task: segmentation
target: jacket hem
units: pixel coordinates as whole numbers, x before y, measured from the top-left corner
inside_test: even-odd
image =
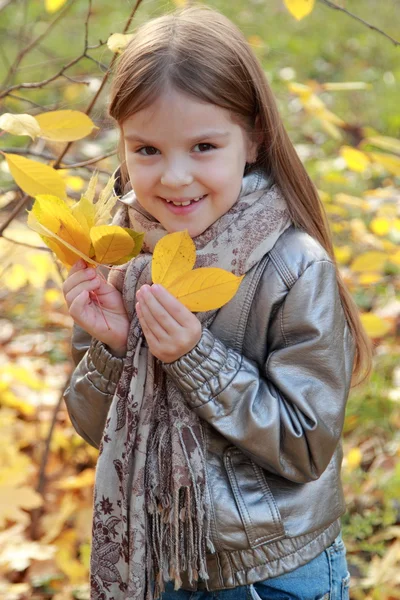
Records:
[[[207,555],[207,568],[210,578],[205,582],[199,582],[194,586],[190,586],[187,581],[183,580],[183,589],[194,591],[204,589],[211,591],[233,588],[252,584],[282,575],[304,565],[315,558],[331,545],[341,530],[341,522],[339,518],[326,528],[292,538],[286,537],[275,542],[256,547],[243,550],[226,552],[223,551]]]

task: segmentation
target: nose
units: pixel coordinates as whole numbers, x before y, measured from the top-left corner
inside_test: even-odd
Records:
[[[184,161],[175,161],[166,163],[166,164],[161,177],[161,184],[167,187],[174,188],[178,188],[189,185],[193,182],[193,177]]]

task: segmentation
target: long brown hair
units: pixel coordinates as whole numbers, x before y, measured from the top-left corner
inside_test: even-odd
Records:
[[[121,130],[120,151],[122,189],[129,179],[125,164],[125,151],[121,125],[126,118],[151,104],[168,86],[199,99],[229,110],[259,142],[257,160],[251,168],[262,168],[271,175],[286,199],[293,223],[307,232],[323,246],[336,266],[338,286],[343,307],[356,347],[352,382],[360,383],[370,372],[372,351],[370,342],[361,324],[357,307],[344,284],[336,264],[330,231],[324,208],[315,187],[300,160],[283,125],[273,95],[261,66],[240,30],[227,18],[215,10],[202,6],[194,6],[151,20],[139,28],[118,61],[111,89],[109,113],[117,122]]]

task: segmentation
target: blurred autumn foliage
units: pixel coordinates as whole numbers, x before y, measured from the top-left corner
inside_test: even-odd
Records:
[[[56,178],[59,194],[71,203],[79,199],[95,169],[99,172],[98,192],[118,165],[115,151],[117,138],[114,125],[106,118],[106,95],[110,69],[118,53],[123,49],[134,26],[183,2],[142,1],[111,9],[106,0],[42,0],[0,1],[1,35],[9,47],[10,30],[16,38],[12,52],[1,55],[1,151],[8,156],[0,159],[0,437],[0,598],[7,600],[43,599],[64,600],[88,598],[88,573],[93,483],[97,452],[74,433],[61,397],[72,369],[69,346],[72,324],[60,290],[65,271],[26,223],[26,208],[31,208],[35,194],[46,193],[47,177]],[[348,511],[342,520],[352,579],[351,598],[381,600],[400,598],[400,347],[399,343],[400,321],[400,141],[396,138],[400,121],[394,110],[396,90],[395,41],[387,33],[394,18],[394,7],[382,20],[382,32],[369,30],[346,14],[331,10],[333,2],[304,0],[234,1],[227,4],[222,1],[208,2],[238,22],[268,72],[290,134],[322,197],[333,233],[336,256],[346,282],[360,309],[363,322],[374,344],[374,371],[369,381],[351,391],[345,425],[343,475]],[[65,134],[71,122],[61,120],[61,111],[76,110],[87,125],[78,127],[79,134]],[[280,33],[281,43],[263,34],[266,18]],[[338,42],[336,47],[323,33],[328,14]],[[374,92],[378,79],[387,87],[382,98]],[[71,39],[60,39],[61,30],[70,32]],[[348,0],[348,10],[357,4]],[[285,43],[285,52],[275,49]]]

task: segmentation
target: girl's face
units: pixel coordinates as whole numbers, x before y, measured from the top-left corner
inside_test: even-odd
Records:
[[[233,122],[229,111],[186,95],[179,91],[169,90],[163,94],[150,106],[139,111],[126,119],[122,126],[125,144],[126,162],[131,183],[140,204],[170,233],[187,229],[192,238],[198,236],[234,205],[239,195],[246,162],[253,162],[256,157],[256,145],[241,126]]]

